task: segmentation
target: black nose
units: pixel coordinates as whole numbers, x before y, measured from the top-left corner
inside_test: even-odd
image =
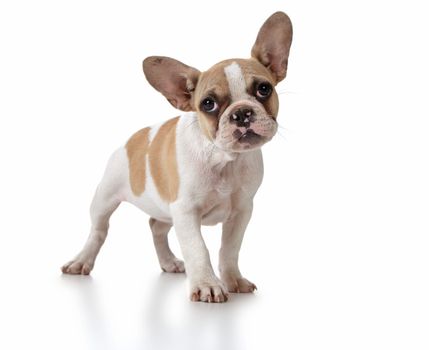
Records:
[[[230,121],[235,124],[239,127],[244,127],[248,128],[250,125],[254,120],[254,112],[252,109],[248,108],[239,108],[232,113],[230,117]]]

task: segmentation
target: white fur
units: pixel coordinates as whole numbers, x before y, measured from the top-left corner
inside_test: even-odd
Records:
[[[248,99],[249,97],[246,90],[246,83],[241,69],[239,65],[235,62],[234,62],[224,68],[224,70],[228,83],[231,96],[233,102],[241,100]]]
[[[154,125],[150,127],[150,129],[148,137],[149,143],[153,140],[159,129],[164,123],[163,122]]]

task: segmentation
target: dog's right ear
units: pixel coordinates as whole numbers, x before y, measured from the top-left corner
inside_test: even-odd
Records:
[[[160,56],[153,56],[146,58],[143,62],[143,69],[145,76],[148,81],[157,91],[161,92],[174,107],[183,111],[189,111],[194,110],[194,106],[192,104],[192,94],[195,89],[200,73],[197,69],[186,65],[172,58]]]

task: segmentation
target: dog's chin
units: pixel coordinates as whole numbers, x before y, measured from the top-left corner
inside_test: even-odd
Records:
[[[248,129],[238,137],[234,144],[235,151],[238,152],[244,152],[249,151],[260,148],[261,146],[265,144],[268,140],[267,138],[263,136],[258,134],[251,129]]]
[[[244,133],[240,135],[236,135],[233,139],[228,142],[215,142],[216,146],[227,152],[239,153],[252,151],[260,148],[266,143],[271,140],[272,137],[268,137],[257,134],[253,130],[249,129]]]

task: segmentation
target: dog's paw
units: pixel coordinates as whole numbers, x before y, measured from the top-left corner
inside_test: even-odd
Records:
[[[88,259],[85,259],[79,256],[76,257],[76,258],[70,261],[61,267],[61,271],[66,274],[76,274],[89,275],[90,271],[93,269],[94,263],[94,262]]]
[[[191,283],[191,293],[190,297],[191,301],[195,301],[195,302],[199,301],[213,303],[222,303],[228,301],[228,293],[226,288],[220,280],[216,278],[214,278],[208,281],[203,280],[196,283]]]
[[[222,280],[223,282],[226,286],[228,291],[232,293],[253,293],[257,288],[255,284],[242,277],[224,276],[222,276]]]
[[[173,259],[170,261],[168,261],[161,263],[161,268],[164,272],[173,273],[184,273],[185,271],[184,261],[177,259]]]

